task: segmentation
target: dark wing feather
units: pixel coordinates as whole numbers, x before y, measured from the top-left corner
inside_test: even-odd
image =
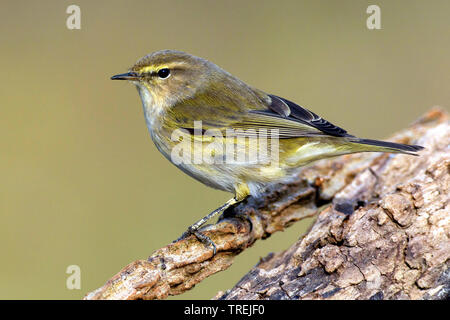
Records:
[[[202,120],[202,129],[206,130],[211,129],[215,129],[225,133],[228,128],[247,130],[252,129],[258,132],[262,129],[269,130],[277,130],[280,138],[292,138],[312,136],[320,136],[329,135],[339,137],[352,137],[343,129],[336,126],[310,111],[286,99],[273,95],[268,95],[261,91],[253,89],[253,92],[258,99],[254,101],[250,106],[256,108],[250,111],[246,110],[249,106],[241,101],[234,103],[211,105],[211,100],[203,101],[198,98],[194,101],[186,100],[169,109],[168,113],[166,117],[173,126],[187,129],[190,132],[194,127],[194,120]]]
[[[329,135],[339,137],[352,137],[347,132],[347,131],[337,126],[322,118],[316,114],[311,111],[304,108],[288,100],[274,95],[269,95],[272,101],[268,108],[276,113],[289,119],[294,119],[300,122],[311,126]]]

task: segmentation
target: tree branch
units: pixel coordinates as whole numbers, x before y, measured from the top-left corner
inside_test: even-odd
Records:
[[[388,248],[392,243],[386,239],[397,229],[401,230],[397,236],[404,245],[409,243],[413,248],[384,253],[401,255],[409,268],[397,272],[414,272],[408,279],[423,276],[422,286],[428,286],[434,276],[426,276],[419,272],[421,264],[418,257],[415,243],[427,240],[430,244],[437,245],[436,238],[428,239],[428,235],[433,234],[432,225],[445,225],[447,238],[443,238],[442,232],[437,237],[444,242],[442,246],[434,251],[439,257],[425,262],[441,266],[437,274],[442,274],[442,260],[449,257],[448,228],[448,217],[433,207],[443,204],[435,199],[431,205],[427,202],[433,191],[419,193],[413,186],[426,180],[427,174],[435,175],[442,192],[447,190],[446,199],[448,205],[449,128],[447,115],[441,110],[433,109],[408,129],[396,135],[394,141],[424,145],[427,149],[418,157],[372,153],[348,155],[331,160],[323,160],[303,169],[290,183],[274,185],[258,199],[250,198],[225,213],[217,224],[204,227],[200,230],[213,240],[217,247],[217,254],[212,258],[212,250],[197,241],[193,236],[168,245],[156,251],[146,260],[138,260],[125,267],[102,287],[86,295],[85,299],[161,299],[182,293],[212,274],[227,269],[233,262],[234,257],[258,240],[267,238],[276,231],[281,231],[296,221],[316,214],[321,207],[328,204],[333,205],[321,213],[308,235],[285,252],[267,257],[246,276],[229,292],[216,296],[225,299],[297,298],[351,297],[343,293],[351,291],[352,286],[368,282],[377,265],[370,269],[370,263],[363,264],[355,258],[356,250],[367,262],[369,256],[362,255],[366,243],[355,235],[373,235],[367,242],[379,240],[381,245]],[[427,210],[429,227],[428,232],[420,237],[416,236],[425,229],[405,229],[415,227],[416,220],[409,213],[409,209],[421,204]],[[315,273],[319,271],[332,277],[317,284]],[[373,225],[373,221],[391,228],[388,234]],[[275,269],[279,270],[271,276],[262,271]],[[297,278],[312,283],[298,286]],[[386,276],[387,272],[379,271],[380,276]]]

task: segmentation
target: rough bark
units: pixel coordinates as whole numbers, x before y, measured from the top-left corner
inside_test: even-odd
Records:
[[[135,261],[124,268],[102,287],[88,294],[84,299],[159,299],[178,294],[190,289],[205,278],[230,266],[234,257],[258,240],[263,239],[305,217],[314,215],[326,206],[306,235],[285,251],[267,256],[233,288],[215,297],[221,299],[447,299],[450,288],[450,275],[448,269],[450,250],[449,184],[450,180],[450,129],[447,114],[435,108],[406,130],[393,137],[393,141],[418,144],[426,147],[419,157],[373,153],[351,155],[318,162],[304,170],[288,184],[272,186],[260,199],[251,198],[229,210],[217,224],[206,226],[201,230],[217,244],[217,253],[213,258],[211,249],[204,246],[192,237],[171,244],[154,252],[147,260]]]

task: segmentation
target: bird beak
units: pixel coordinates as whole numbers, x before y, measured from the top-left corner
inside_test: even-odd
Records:
[[[130,72],[126,73],[115,75],[111,77],[111,80],[139,80],[140,78],[140,77],[137,73],[133,72]]]

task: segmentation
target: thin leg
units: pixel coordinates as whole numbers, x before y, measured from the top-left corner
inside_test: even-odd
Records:
[[[225,204],[210,213],[192,225],[188,227],[187,231],[183,233],[181,237],[175,241],[177,241],[187,237],[193,234],[196,236],[199,241],[206,245],[211,245],[213,248],[213,254],[216,255],[216,247],[213,241],[208,237],[200,232],[197,231],[202,225],[231,206],[239,202],[235,198],[231,198],[233,199],[228,200]]]

